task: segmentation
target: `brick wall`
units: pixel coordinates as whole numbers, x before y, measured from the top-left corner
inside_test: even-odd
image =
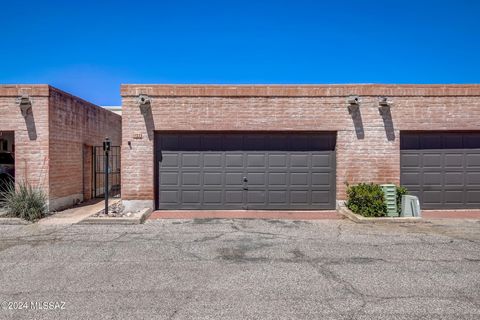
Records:
[[[0,88],[0,131],[14,131],[15,155],[15,176],[17,181],[25,181],[34,186],[41,187],[48,195],[49,189],[49,184],[48,169],[49,165],[48,144],[49,138],[48,115],[48,100],[49,90],[47,85],[2,85]],[[32,102],[32,108],[25,118],[22,115],[20,109],[16,101],[16,98],[24,94],[29,95]]]
[[[122,159],[122,198],[126,200],[154,200],[153,157],[153,132],[162,130],[209,131],[246,131],[250,130],[285,131],[337,131],[337,199],[345,199],[345,183],[372,182],[383,183],[388,182],[399,183],[400,171],[399,137],[402,130],[480,130],[480,85],[364,85],[298,86],[209,86],[125,85],[122,88],[123,122]],[[137,94],[148,94],[152,100],[151,114],[142,115],[136,101]],[[347,108],[346,97],[351,94],[361,95],[361,103],[358,110]],[[394,105],[386,112],[379,112],[378,96],[388,96]],[[134,139],[134,134],[141,134],[143,139]]]
[[[121,143],[121,117],[111,112],[64,92],[46,85],[1,85],[0,90],[0,131],[14,131],[15,143],[15,175],[17,181],[24,180],[33,185],[42,188],[48,196],[50,209],[56,209],[69,206],[82,199],[91,192],[91,162],[91,146],[101,144],[105,136],[109,136],[115,146]],[[32,103],[31,111],[24,119],[15,99],[25,93],[30,96]]]
[[[50,198],[56,207],[68,206],[79,200],[90,197],[92,186],[92,160],[91,156],[92,146],[102,145],[103,140],[108,136],[111,140],[113,145],[120,145],[121,139],[121,116],[54,88],[50,88],[50,107],[49,111],[50,123],[50,143],[49,147],[50,159]]]

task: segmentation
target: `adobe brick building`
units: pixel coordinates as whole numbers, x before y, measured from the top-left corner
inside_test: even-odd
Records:
[[[49,201],[49,209],[53,210],[70,206],[80,201],[90,198],[92,193],[92,146],[97,146],[102,144],[103,139],[107,136],[112,140],[113,145],[119,145],[121,140],[121,117],[109,111],[48,85],[0,85],[0,138],[5,144],[5,151],[10,152],[14,151],[15,173],[15,181],[27,181],[32,185],[41,187],[47,194]]]
[[[122,152],[122,198],[127,207],[151,207],[162,209],[334,209],[336,202],[346,198],[346,184],[365,182],[402,184],[419,197],[423,208],[480,208],[480,85],[317,85],[307,86],[167,85],[121,85],[123,121]],[[356,104],[350,96],[359,96]]]

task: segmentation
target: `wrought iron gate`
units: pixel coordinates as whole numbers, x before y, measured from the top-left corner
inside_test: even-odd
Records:
[[[94,187],[92,191],[94,198],[104,197],[105,177],[105,157],[102,146],[94,146],[93,149],[93,172],[94,170],[93,179],[94,179],[93,183]],[[111,197],[120,196],[121,175],[120,174],[120,146],[112,146],[109,155],[109,193]]]

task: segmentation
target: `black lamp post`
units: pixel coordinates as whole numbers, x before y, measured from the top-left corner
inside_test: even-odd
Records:
[[[108,215],[108,208],[109,188],[109,154],[111,147],[111,143],[108,137],[106,137],[103,143],[103,149],[105,157],[104,173],[104,177],[105,181],[104,185],[105,191],[104,189],[105,205],[105,215]]]

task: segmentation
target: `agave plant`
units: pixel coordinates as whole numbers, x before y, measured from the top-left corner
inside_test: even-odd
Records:
[[[31,221],[42,218],[47,213],[47,198],[45,194],[41,189],[34,187],[29,184],[24,182],[21,182],[16,185],[12,183],[5,186],[0,192],[0,198],[2,198],[1,206],[3,206],[8,215]]]

